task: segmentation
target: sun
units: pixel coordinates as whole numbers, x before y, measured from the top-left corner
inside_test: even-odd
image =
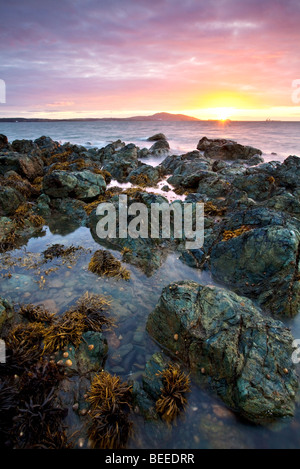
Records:
[[[218,108],[215,108],[215,112],[216,118],[217,120],[223,122],[231,118],[234,113],[234,108],[232,107],[222,107]]]

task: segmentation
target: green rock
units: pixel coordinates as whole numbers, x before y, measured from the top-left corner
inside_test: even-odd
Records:
[[[281,322],[264,317],[259,309],[248,299],[239,296],[222,288],[201,285],[190,281],[183,281],[171,284],[163,289],[159,302],[147,320],[147,329],[151,336],[166,349],[175,354],[200,378],[204,369],[211,386],[226,404],[251,421],[261,422],[272,418],[293,416],[295,408],[295,396],[298,385],[297,378],[291,358],[293,352],[291,332]],[[178,340],[174,340],[174,334],[178,334]]]
[[[293,316],[299,312],[300,302],[300,287],[298,279],[299,268],[298,263],[298,254],[300,235],[299,231],[280,226],[267,226],[261,228],[253,229],[241,235],[225,241],[221,241],[213,247],[210,258],[211,270],[215,279],[231,287],[237,292],[255,299],[262,305],[276,315]]]

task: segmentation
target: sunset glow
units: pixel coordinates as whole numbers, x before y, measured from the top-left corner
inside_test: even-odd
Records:
[[[300,78],[298,57],[300,9],[300,2],[289,0],[244,1],[230,0],[211,2],[200,0],[157,0],[150,2],[146,0],[79,1],[65,0],[40,1],[36,0],[14,0],[0,5],[0,13],[2,20],[0,50],[0,79],[5,80],[7,92],[6,104],[0,104],[0,116],[69,118],[98,117],[125,117],[135,115],[146,115],[156,112],[187,113],[201,119],[263,120],[267,119],[300,120],[300,105],[292,100],[292,82]]]

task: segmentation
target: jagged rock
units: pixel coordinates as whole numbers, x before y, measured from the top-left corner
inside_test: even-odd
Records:
[[[251,216],[244,217],[245,224],[250,230],[225,241],[221,241],[213,247],[210,256],[211,271],[214,278],[229,286],[239,293],[254,298],[262,305],[276,315],[293,316],[299,312],[300,304],[300,293],[298,256],[300,236],[299,231],[290,227],[275,225],[276,220],[272,221],[273,225],[256,228],[246,222],[251,220]]]
[[[183,281],[170,284],[164,288],[157,306],[149,316],[146,327],[151,336],[166,349],[175,354],[199,377],[205,373],[212,387],[224,402],[249,420],[257,422],[278,417],[292,416],[295,409],[295,395],[298,385],[295,371],[291,358],[293,350],[292,344],[293,338],[290,332],[281,322],[264,317],[259,309],[255,307],[252,301],[222,288],[201,285],[191,281]],[[174,340],[174,334],[178,334],[178,339]]]
[[[96,198],[99,195],[104,193],[106,189],[106,184],[102,175],[93,173],[89,170],[72,172],[55,170],[43,178],[43,189],[45,193],[51,197],[56,198],[70,197],[85,200]]]
[[[204,156],[214,159],[229,160],[245,159],[249,159],[254,156],[262,154],[261,150],[250,146],[244,146],[234,141],[226,139],[208,139],[207,137],[203,137],[199,142],[197,146],[197,150],[204,151]],[[261,163],[263,160],[261,157]]]
[[[0,174],[4,174],[8,171],[14,171],[24,177],[31,181],[38,177],[43,176],[43,170],[44,164],[41,158],[33,152],[33,156],[15,152],[10,151],[5,153],[0,153]]]

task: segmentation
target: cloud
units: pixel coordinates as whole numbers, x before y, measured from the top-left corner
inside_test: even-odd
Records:
[[[244,0],[220,0],[213,2],[201,0],[113,0],[48,0],[41,2],[37,0],[13,0],[0,6],[2,25],[0,32],[1,78],[7,83],[7,103],[15,109],[52,108],[69,108],[75,104],[78,110],[91,110],[124,107],[139,106],[145,110],[158,101],[163,109],[179,108],[199,99],[214,90],[227,92],[237,90],[254,99],[258,96],[265,105],[277,106],[290,104],[290,82],[298,77],[300,1],[296,0]]]

